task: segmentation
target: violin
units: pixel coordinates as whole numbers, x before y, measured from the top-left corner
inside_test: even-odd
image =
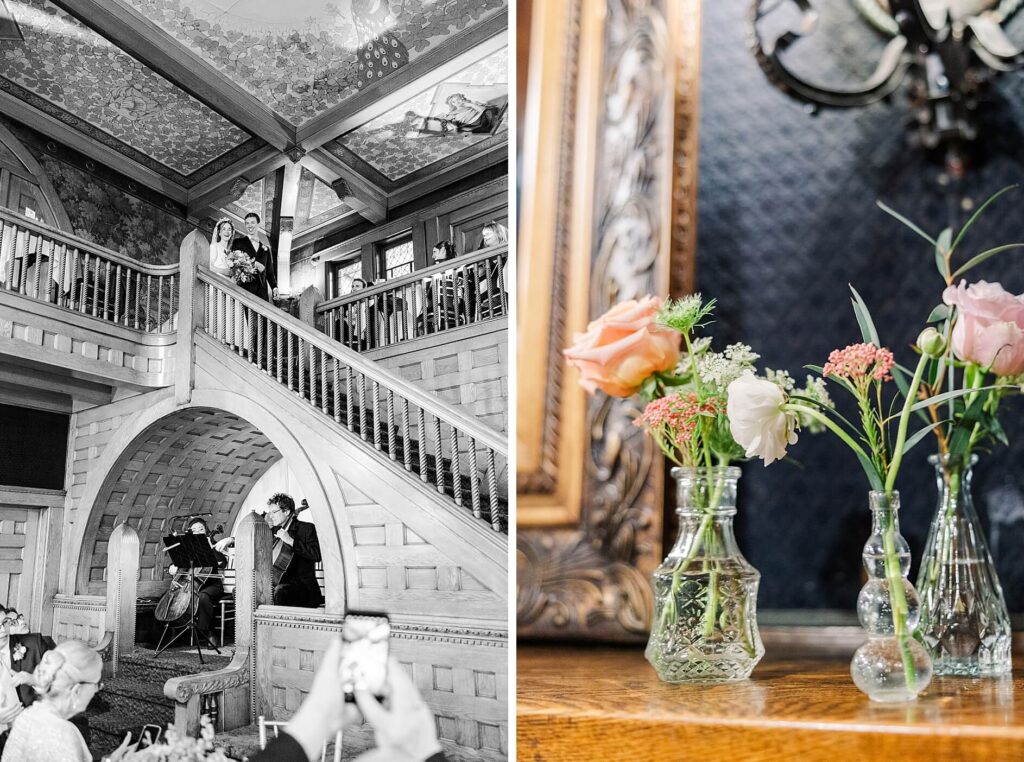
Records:
[[[154,616],[157,621],[168,623],[175,625],[186,623],[191,613],[190,606],[193,595],[198,593],[203,586],[211,577],[219,576],[215,567],[197,567],[193,574],[190,569],[182,569],[177,571],[172,578],[170,587],[157,604]],[[213,548],[213,537],[218,533],[215,531],[209,535],[203,535]],[[189,532],[179,532],[172,536],[181,536]]]

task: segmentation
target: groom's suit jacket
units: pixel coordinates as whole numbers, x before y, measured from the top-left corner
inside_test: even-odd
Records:
[[[277,287],[276,275],[271,251],[268,245],[260,240],[258,248],[254,248],[251,240],[246,236],[236,236],[231,245],[231,250],[241,251],[249,255],[255,261],[263,265],[264,269],[251,282],[238,284],[243,288],[258,297],[266,301],[271,301],[271,289]]]

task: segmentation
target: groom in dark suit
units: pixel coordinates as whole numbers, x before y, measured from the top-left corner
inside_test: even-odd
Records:
[[[275,270],[273,264],[272,252],[267,244],[259,240],[258,233],[258,227],[261,219],[257,213],[249,212],[244,219],[247,234],[235,236],[230,249],[244,252],[253,259],[259,272],[253,280],[239,285],[259,298],[269,302],[272,294],[276,298],[278,294]]]

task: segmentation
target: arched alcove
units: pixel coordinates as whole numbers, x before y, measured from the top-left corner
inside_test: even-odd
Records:
[[[126,447],[107,475],[87,520],[76,585],[79,594],[104,594],[107,540],[116,526],[127,521],[140,534],[140,595],[157,595],[167,588],[166,559],[161,538],[180,527],[180,520],[191,515],[204,515],[212,527],[220,524],[230,529],[253,485],[282,455],[269,438],[252,424],[228,412],[213,408],[186,408],[174,412],[147,427]]]

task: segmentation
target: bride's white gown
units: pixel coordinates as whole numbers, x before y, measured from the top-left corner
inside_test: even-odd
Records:
[[[224,314],[224,319],[230,319],[232,334],[228,341],[231,346],[250,349],[251,341],[248,336],[248,323],[243,316],[243,307],[239,302],[235,302],[231,316]],[[212,271],[234,283],[230,273],[230,264],[227,258],[228,245],[214,241],[210,245],[210,267]]]

